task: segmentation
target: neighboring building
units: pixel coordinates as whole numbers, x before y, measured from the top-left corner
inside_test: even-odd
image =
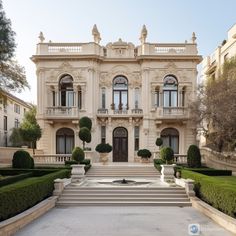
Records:
[[[37,115],[38,122],[42,129],[42,137],[38,143],[38,148],[43,149],[45,153],[70,153],[73,147],[82,145],[78,137],[79,128],[78,123],[80,118],[84,116],[90,117],[93,123],[92,134],[92,142],[86,145],[94,150],[97,143],[104,142],[112,144],[113,148],[110,161],[119,162],[134,161],[138,149],[146,148],[153,152],[157,150],[155,143],[156,138],[160,136],[164,139],[164,144],[172,147],[176,153],[185,154],[190,144],[197,143],[192,131],[195,127],[190,123],[188,106],[189,102],[195,98],[197,77],[197,65],[203,60],[198,54],[195,34],[191,37],[191,42],[179,43],[146,43],[147,32],[146,27],[142,29],[140,39],[142,45],[136,46],[132,43],[123,42],[120,38],[117,42],[109,43],[105,46],[100,45],[100,34],[95,25],[92,31],[94,42],[82,43],[45,43],[43,34],[39,33],[40,43],[38,43],[36,55],[32,55],[32,60],[36,64],[37,70],[38,96]]]
[[[201,81],[199,82],[203,82],[207,81],[207,78],[211,77],[212,79],[216,78],[220,75],[222,68],[223,64],[226,60],[236,56],[236,24],[234,24],[229,30],[227,36],[227,40],[223,40],[221,45],[217,47],[213,53],[211,55],[204,58],[201,64],[201,73],[200,77]],[[204,146],[206,143],[206,139],[201,130],[199,130],[198,138],[199,142],[199,146]],[[207,130],[207,122],[204,122],[204,125]]]
[[[31,109],[31,105],[18,98],[11,94],[3,90],[0,90],[0,145],[1,147],[12,146],[9,140],[9,138],[11,134],[13,128],[18,128],[24,117],[25,112]]]
[[[221,68],[224,62],[228,59],[234,56],[236,56],[236,24],[234,24],[229,30],[227,36],[228,36],[227,40],[223,40],[221,45],[217,47],[215,51],[209,56],[205,57],[202,62],[202,70],[201,72],[203,81],[206,81],[207,77],[217,78],[221,72]]]

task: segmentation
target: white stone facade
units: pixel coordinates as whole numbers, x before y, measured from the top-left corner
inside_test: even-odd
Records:
[[[126,43],[120,39],[116,42],[109,43],[105,46],[100,45],[100,35],[95,25],[93,29],[94,42],[84,43],[60,43],[44,42],[44,36],[40,34],[40,42],[37,46],[36,54],[31,57],[37,67],[38,99],[38,110],[37,119],[43,131],[42,136],[38,143],[38,148],[49,154],[69,152],[72,146],[83,146],[78,137],[79,128],[78,123],[80,118],[84,116],[90,117],[93,123],[92,132],[92,142],[86,145],[94,151],[97,144],[102,141],[113,145],[113,151],[110,155],[110,161],[126,161],[133,162],[136,158],[137,149],[146,148],[153,152],[158,150],[155,141],[157,137],[162,136],[166,143],[174,147],[176,153],[185,154],[189,145],[197,142],[192,131],[194,127],[189,121],[188,103],[195,98],[197,75],[196,65],[202,60],[197,51],[196,38],[194,32],[190,42],[169,44],[151,43],[146,42],[147,33],[146,26],[142,29],[140,38],[141,44],[136,46],[132,43]]]
[[[13,128],[18,128],[24,117],[24,113],[32,108],[31,105],[25,102],[11,94],[5,91],[1,90],[0,91],[0,145],[1,147],[12,146],[12,145],[9,139],[10,136]]]

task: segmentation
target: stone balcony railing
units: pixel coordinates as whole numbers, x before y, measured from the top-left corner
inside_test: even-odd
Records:
[[[105,109],[101,108],[103,109],[98,109],[97,112],[97,116],[102,117],[111,116],[115,117],[115,116],[119,117],[118,116],[126,117],[126,116],[128,117],[133,116],[138,117],[143,116],[143,110],[138,108],[134,109],[128,109],[130,110],[124,109],[120,109],[122,110],[117,109],[111,110],[113,109]]]
[[[47,107],[46,110],[45,116],[48,118],[78,118],[79,116],[79,108],[77,107]]]
[[[65,164],[65,161],[67,161],[71,160],[71,154],[42,154],[40,155],[35,155],[33,156],[34,160],[35,163],[38,164]]]
[[[187,107],[157,107],[154,111],[154,115],[156,119],[177,119],[175,120],[184,119],[188,119],[189,117],[189,111]]]
[[[50,42],[46,43],[38,43],[37,48],[36,55],[32,57],[43,56],[72,55],[93,56],[109,58],[112,57],[112,58],[116,57],[121,58],[123,57],[128,58],[133,58],[141,56],[160,56],[167,55],[165,56],[171,55],[175,56],[182,55],[186,55],[197,56],[197,49],[196,44],[188,43],[172,43],[174,44],[160,43],[157,44],[153,43],[146,43],[142,45],[138,45],[137,47],[131,48],[121,49],[126,51],[125,53],[117,54],[117,49],[113,49],[101,46],[93,42],[85,43],[54,43]],[[106,53],[111,50],[114,53]]]

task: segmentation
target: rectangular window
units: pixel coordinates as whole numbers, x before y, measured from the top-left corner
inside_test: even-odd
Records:
[[[139,88],[135,88],[135,109],[138,109],[139,107],[139,99],[140,95]]]
[[[134,129],[134,141],[135,139],[134,146],[134,150],[137,151],[139,150],[139,126],[135,126]]]
[[[78,90],[78,108],[81,109],[82,107],[82,91],[80,90]]]
[[[159,107],[160,106],[159,95],[159,91],[155,91],[155,107]]]
[[[102,88],[102,108],[105,109],[106,107],[106,92],[105,88]]]
[[[19,128],[19,125],[20,123],[18,119],[15,119],[15,123],[14,127],[17,128]]]
[[[55,106],[55,91],[52,91],[52,106]]]
[[[101,143],[106,143],[106,126],[101,126]]]
[[[7,131],[7,116],[4,116],[3,124],[4,130],[5,131]]]
[[[14,104],[14,112],[20,114],[20,105],[16,104]]]

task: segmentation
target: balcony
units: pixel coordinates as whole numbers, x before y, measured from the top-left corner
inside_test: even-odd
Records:
[[[187,107],[157,107],[154,112],[154,117],[157,119],[155,120],[176,121],[181,121],[188,120],[189,118],[189,111]]]
[[[125,109],[113,109],[115,110],[109,109],[111,110],[101,108],[97,110],[97,117],[122,117],[126,118],[133,117],[142,117],[143,115],[143,110],[138,108],[129,110]]]
[[[79,108],[77,107],[47,107],[45,117],[48,119],[79,119]]]

